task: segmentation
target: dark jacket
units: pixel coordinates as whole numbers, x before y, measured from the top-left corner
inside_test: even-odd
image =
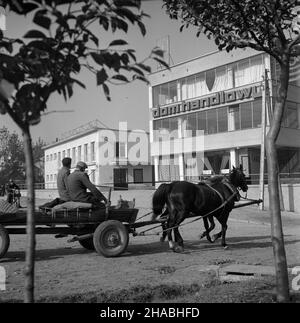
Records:
[[[87,192],[88,188],[91,192],[94,198],[100,201],[102,200],[106,201],[106,199],[100,191],[96,188],[94,184],[91,183],[86,173],[76,170],[68,176],[68,187],[70,195],[72,201],[85,202],[92,203],[91,198],[91,194]]]
[[[70,169],[66,167],[62,167],[59,171],[57,177],[57,186],[60,199],[64,201],[69,201],[71,200],[68,188],[68,184],[67,179],[70,173]]]

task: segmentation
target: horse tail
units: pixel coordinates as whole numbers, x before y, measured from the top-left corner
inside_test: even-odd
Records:
[[[152,208],[154,217],[155,217],[162,213],[162,211],[168,200],[168,196],[171,189],[171,184],[162,183],[155,192],[152,199]]]

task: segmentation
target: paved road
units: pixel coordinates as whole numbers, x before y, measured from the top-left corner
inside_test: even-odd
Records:
[[[185,284],[195,282],[200,282],[205,279],[205,273],[199,271],[199,267],[214,265],[230,264],[273,265],[273,254],[270,233],[271,228],[268,213],[258,211],[256,207],[251,206],[234,210],[230,216],[227,234],[228,250],[222,248],[219,241],[212,245],[205,240],[199,241],[199,234],[203,229],[202,222],[185,225],[181,230],[185,243],[185,253],[177,254],[169,250],[167,242],[160,244],[158,236],[154,235],[142,237],[131,237],[127,251],[119,258],[105,258],[93,252],[86,251],[77,243],[66,243],[67,238],[57,239],[49,235],[41,235],[37,237],[36,284],[36,296],[41,297],[51,295],[64,295],[92,291],[105,291],[131,287],[137,285],[171,283]],[[7,275],[6,291],[0,291],[0,299],[8,300],[14,298],[22,299],[24,282],[23,272],[26,240],[26,236],[12,236],[10,249],[6,257],[0,260],[0,265],[6,269]],[[286,250],[289,268],[300,264],[300,215],[284,213],[283,218]],[[139,196],[140,192],[134,192],[141,215],[147,212],[152,193],[151,191]],[[132,197],[133,192],[125,192],[124,198]],[[114,194],[113,201],[118,197]],[[219,225],[215,230],[220,229]]]

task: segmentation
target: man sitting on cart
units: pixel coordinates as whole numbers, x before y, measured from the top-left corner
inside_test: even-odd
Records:
[[[57,187],[59,195],[59,204],[66,202],[71,200],[67,185],[68,185],[67,180],[68,176],[70,175],[70,171],[72,160],[70,157],[66,157],[62,159],[62,164],[63,166],[59,171],[57,175]]]
[[[85,162],[79,161],[76,166],[75,171],[68,176],[67,180],[69,193],[72,201],[88,203],[91,203],[93,207],[103,207],[107,204],[107,200],[105,196],[97,189],[95,185],[91,183],[88,176],[85,172],[88,166]],[[87,188],[89,191],[91,192],[87,192]]]

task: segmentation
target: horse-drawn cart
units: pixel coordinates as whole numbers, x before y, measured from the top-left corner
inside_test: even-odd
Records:
[[[123,208],[109,207],[108,213],[106,209],[79,209],[54,211],[48,210],[42,211],[40,210],[35,212],[35,230],[36,234],[53,234],[58,238],[70,235],[74,237],[68,242],[78,241],[85,249],[94,250],[107,257],[113,257],[118,256],[126,250],[129,240],[129,233],[135,234],[135,228],[149,224],[161,223],[161,221],[155,221],[135,222],[139,210],[135,208]],[[26,209],[20,209],[14,214],[2,214],[0,217],[0,258],[4,257],[9,247],[11,234],[26,234]]]
[[[167,219],[163,218],[156,220],[136,221],[139,210],[136,208],[125,208],[109,207],[109,209],[83,209],[79,208],[68,210],[68,209],[56,211],[50,209],[40,210],[35,212],[35,230],[36,234],[53,234],[58,238],[70,235],[74,237],[67,242],[78,241],[83,247],[89,250],[94,250],[106,257],[115,257],[121,255],[126,249],[128,245],[130,232],[134,236],[145,235],[145,232],[153,229],[152,227],[139,233],[135,229],[150,225],[156,225],[154,228],[159,227]],[[8,250],[10,243],[10,234],[26,234],[26,209],[19,209],[15,214],[1,214],[0,219],[0,258],[4,257]],[[260,203],[262,200],[252,200],[249,202],[235,205],[234,208]],[[140,219],[152,213],[152,211],[138,218]],[[192,213],[189,217],[196,217]]]

